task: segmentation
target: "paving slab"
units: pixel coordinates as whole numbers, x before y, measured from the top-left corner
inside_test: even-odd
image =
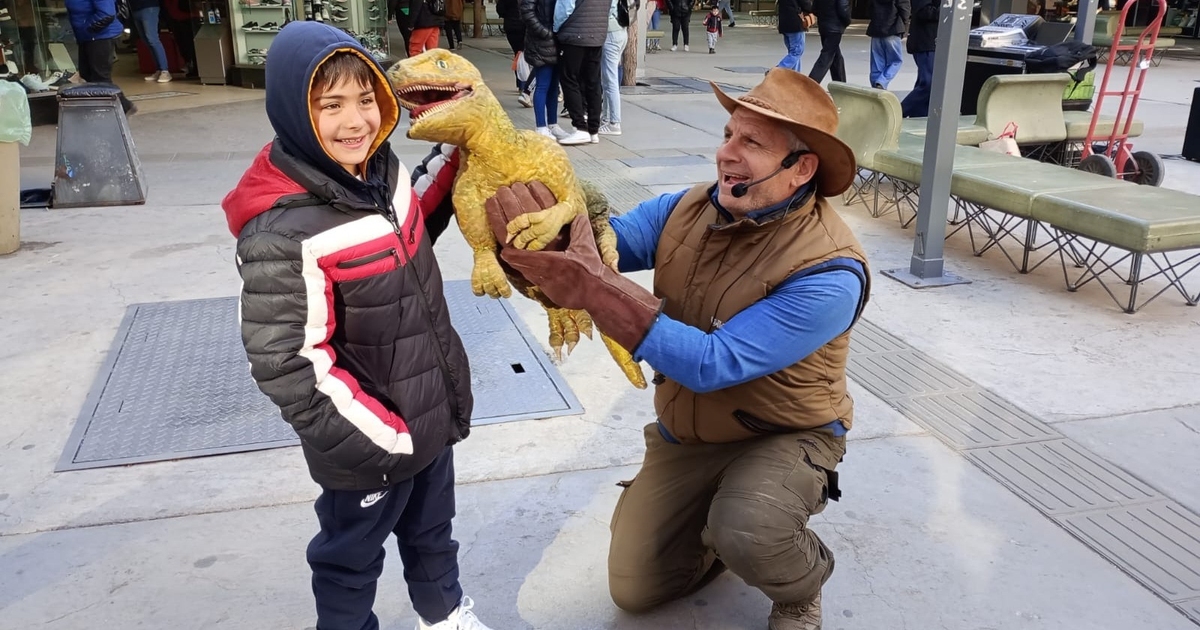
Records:
[[[837,570],[825,590],[826,629],[833,630],[876,630],[880,628],[1185,629],[1194,627],[1178,610],[1137,586],[1112,565],[1073,542],[1069,536],[928,436],[873,440],[852,446],[841,469],[847,494],[813,522],[837,558]],[[315,519],[307,503],[0,538],[0,630],[83,630],[99,626],[195,629],[309,628],[314,624],[303,548],[315,530]],[[617,611],[607,596],[605,563],[610,513],[620,489],[614,483],[633,474],[633,466],[459,486],[455,531],[461,546],[462,580],[481,617],[494,627],[507,629],[762,630],[770,602],[729,573],[691,597],[638,617]],[[386,630],[410,629],[416,620],[407,601],[396,556],[392,552],[383,575],[376,609]]]
[[[1057,429],[1099,455],[1128,471],[1165,495],[1178,501],[1195,512],[1200,513],[1200,459],[1200,407],[1190,406],[1180,408],[1158,410],[1135,414],[1059,423]]]

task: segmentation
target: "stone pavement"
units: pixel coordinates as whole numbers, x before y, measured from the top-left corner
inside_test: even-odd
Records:
[[[1195,521],[1200,504],[1200,391],[1195,387],[1198,313],[1168,295],[1129,317],[1094,286],[1068,294],[1055,267],[1020,276],[996,253],[975,259],[961,234],[947,242],[948,267],[973,283],[916,292],[877,274],[866,319],[897,348],[943,376],[1027,413],[1031,449],[1050,444],[1092,453],[1084,459],[1049,455],[1036,488],[996,466],[994,446],[975,448],[886,388],[896,384],[856,362],[857,421],[841,474],[846,495],[813,522],[839,560],[826,590],[826,629],[1192,629],[1200,618],[1200,537],[1193,528],[1159,532],[1162,571],[1128,574],[1087,543],[1086,525],[1128,510],[1170,508]],[[313,620],[303,549],[316,527],[310,504],[316,493],[296,448],[55,474],[53,469],[128,304],[233,295],[238,289],[230,237],[217,203],[271,133],[259,101],[147,114],[130,121],[152,190],[146,206],[24,212],[22,251],[1,259],[0,395],[6,402],[0,440],[0,630],[94,628],[308,628]],[[631,478],[641,457],[641,427],[653,419],[650,394],[628,388],[597,343],[585,343],[559,368],[587,411],[581,416],[481,426],[457,449],[461,554],[465,585],[482,617],[498,629],[762,629],[769,603],[728,574],[697,595],[637,618],[614,609],[605,589],[606,528],[620,480]],[[580,170],[625,194],[673,191],[711,176],[724,113],[709,93],[625,96],[624,135],[570,151]],[[695,77],[750,87],[759,77],[718,68],[769,66],[783,54],[779,36],[766,28],[729,28],[716,56],[664,52],[648,57],[651,77]],[[1169,58],[1151,73],[1145,149],[1178,154],[1194,66]],[[856,207],[843,210],[879,270],[908,265],[913,233]],[[515,102],[503,38],[468,40],[468,52],[519,122],[530,118]],[[394,553],[385,571],[377,610],[388,630],[414,626]],[[53,158],[53,128],[37,128],[32,146],[22,150],[26,185],[48,178]],[[447,279],[468,278],[471,258],[461,238],[450,234],[436,247]],[[1197,165],[1171,160],[1168,184],[1200,193]],[[866,74],[866,39],[854,34],[845,43],[851,76]],[[545,328],[540,310],[525,299],[513,304],[536,335]],[[1098,545],[1120,563],[1129,558],[1126,538]],[[396,150],[411,165],[426,149],[400,138]],[[894,88],[910,87],[915,73],[909,62]]]

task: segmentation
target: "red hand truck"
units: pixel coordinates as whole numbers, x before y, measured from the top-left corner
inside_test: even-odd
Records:
[[[1128,180],[1140,184],[1157,186],[1162,183],[1165,172],[1163,160],[1155,153],[1144,151],[1134,152],[1129,133],[1143,88],[1146,73],[1150,66],[1166,6],[1166,0],[1146,0],[1157,4],[1157,14],[1141,33],[1135,44],[1122,44],[1122,37],[1128,15],[1140,0],[1129,0],[1122,9],[1120,19],[1115,30],[1103,80],[1097,98],[1078,169]],[[1096,131],[1105,97],[1120,97],[1119,108],[1108,137],[1097,137]],[[1123,91],[1107,89],[1112,78],[1115,61],[1124,54],[1129,57],[1129,69]]]

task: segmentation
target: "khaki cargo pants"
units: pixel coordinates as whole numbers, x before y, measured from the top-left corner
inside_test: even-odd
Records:
[[[665,441],[654,422],[645,428],[646,451],[643,464],[633,481],[626,483],[611,520],[612,539],[608,561],[610,594],[618,608],[638,613],[685,595],[698,587],[717,558],[748,584],[763,591],[772,601],[783,603],[807,603],[817,595],[835,567],[832,553],[807,526],[809,517],[822,511],[829,498],[838,498],[834,468],[845,452],[845,440],[820,430],[769,436],[737,443],[678,445]]]

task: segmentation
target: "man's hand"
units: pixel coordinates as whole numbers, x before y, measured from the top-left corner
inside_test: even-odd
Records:
[[[580,214],[553,240],[542,250],[532,251],[503,246],[500,253],[503,260],[560,307],[568,309],[583,309],[588,286],[599,278],[605,268],[595,244],[593,231],[587,216]],[[503,242],[507,239],[507,225],[513,219],[523,214],[538,212],[557,203],[552,193],[539,181],[528,184],[516,183],[509,187],[500,188],[485,204],[489,223],[498,241]]]

